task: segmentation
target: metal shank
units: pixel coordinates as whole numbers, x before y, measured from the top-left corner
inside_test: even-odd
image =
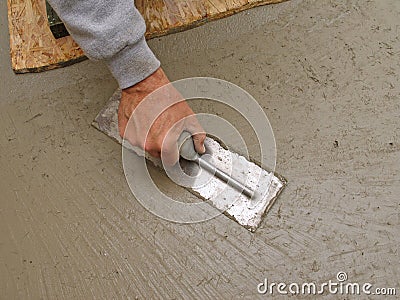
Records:
[[[232,187],[236,189],[246,196],[250,198],[251,199],[254,195],[254,191],[250,189],[224,172],[220,170],[205,160],[199,157],[194,161],[202,168],[213,174],[218,178]]]

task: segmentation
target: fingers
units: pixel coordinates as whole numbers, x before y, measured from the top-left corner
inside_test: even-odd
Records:
[[[159,151],[153,151],[151,150],[146,152],[149,153],[152,157],[159,158],[161,157],[161,155]]]
[[[118,110],[118,125],[119,133],[121,138],[124,138],[125,130],[127,125],[128,119],[125,115],[122,108],[120,107]]]
[[[185,117],[185,118],[180,120],[176,123],[172,127],[164,138],[161,151],[161,157],[164,164],[168,166],[172,166],[178,162],[180,157],[178,141],[183,131],[187,131],[192,134],[192,138],[195,149],[197,153],[202,154],[206,151],[204,144],[205,139],[206,135],[202,127],[198,121],[194,114]]]
[[[161,158],[164,164],[168,166],[172,166],[176,164],[179,160],[180,155],[177,141],[179,137],[179,133],[178,135],[177,132],[171,132],[165,137],[161,150]]]
[[[120,109],[118,112],[118,128],[120,137],[128,141],[133,146],[140,146],[137,141],[135,134],[135,131],[133,127],[132,122],[129,122],[129,120],[125,115],[123,112],[122,114]]]
[[[161,156],[160,150],[161,148],[159,145],[160,143],[153,141],[149,139],[149,137],[148,135],[146,139],[142,144],[138,144],[137,146],[143,149],[149,154],[153,157],[160,158]]]
[[[204,143],[206,136],[206,134],[204,130],[195,116],[194,114],[189,120],[188,124],[186,127],[189,132],[193,134],[193,136],[192,136],[195,148],[198,153],[201,154],[205,153],[206,149],[205,148]]]

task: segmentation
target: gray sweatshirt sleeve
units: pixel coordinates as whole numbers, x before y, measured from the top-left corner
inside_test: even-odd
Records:
[[[95,60],[102,60],[106,63],[122,89],[129,87],[141,81],[149,76],[158,69],[160,63],[146,43],[144,36],[146,28],[144,20],[134,5],[134,0],[49,0],[49,2],[62,20],[73,38],[80,46],[88,57]]]

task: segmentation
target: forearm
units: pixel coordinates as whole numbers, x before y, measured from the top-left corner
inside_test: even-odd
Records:
[[[148,46],[144,38],[145,29],[146,31],[144,20],[134,5],[133,0],[100,0],[96,1],[92,0],[49,0],[51,5],[63,21],[71,35],[84,51],[87,56],[92,59],[105,61],[122,89],[136,84],[150,75],[161,65]]]

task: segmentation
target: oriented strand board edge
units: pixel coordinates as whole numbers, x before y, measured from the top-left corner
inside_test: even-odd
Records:
[[[38,73],[42,72],[56,69],[69,66],[79,62],[81,62],[87,59],[87,57],[83,55],[82,56],[65,61],[61,61],[53,64],[46,65],[30,68],[13,69],[13,70],[16,74],[33,73]]]
[[[146,39],[150,39],[159,37],[170,34],[182,32],[191,29],[198,27],[206,23],[227,17],[228,17],[241,12],[255,7],[272,4],[276,4],[288,1],[289,0],[258,0],[260,1],[255,0],[244,5],[231,10],[224,11],[220,12],[213,12],[209,13],[204,17],[200,19],[192,21],[191,23],[169,28],[156,31],[147,31],[145,35]]]

